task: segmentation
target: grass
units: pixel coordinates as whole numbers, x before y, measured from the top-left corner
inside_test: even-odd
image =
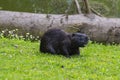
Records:
[[[107,46],[100,44],[95,44],[89,43],[85,48],[81,48],[81,56],[72,56],[72,58],[67,58],[63,56],[57,55],[44,54],[39,52],[39,42],[33,42],[21,40],[13,39],[9,39],[3,38],[1,39],[0,40],[0,80],[120,80],[120,45],[107,45]]]

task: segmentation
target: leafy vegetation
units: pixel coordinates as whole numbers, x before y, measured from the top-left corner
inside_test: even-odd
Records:
[[[120,80],[120,56],[120,45],[104,45],[95,43],[93,44],[90,42],[85,48],[81,48],[81,56],[77,56],[77,55],[70,57],[72,58],[67,58],[63,56],[59,55],[44,54],[40,52],[39,51],[39,42],[33,42],[16,39],[14,38],[10,39],[2,37],[1,39],[0,37],[0,79],[3,80],[47,80],[103,80]]]
[[[28,41],[38,41],[40,37],[39,36],[35,36],[29,33],[27,33],[23,35],[20,33],[21,31],[17,29],[10,30],[6,29],[1,31],[0,32],[0,38],[4,38],[5,36],[5,38],[14,39],[18,39],[22,40],[21,39],[26,41],[30,40]]]
[[[120,17],[119,15],[120,13],[120,0],[90,0],[89,3],[90,1],[90,6],[91,6],[96,10],[103,15],[113,17]]]
[[[5,10],[17,11],[28,12],[40,13],[57,14],[64,14],[65,12],[68,8],[69,6],[69,10],[68,13],[71,14],[75,14],[77,13],[76,10],[74,3],[71,2],[74,0],[43,0],[45,1],[41,0],[11,0],[13,1],[9,0],[1,0],[0,3],[0,9]],[[89,0],[90,6],[94,9],[100,13],[105,16],[116,17],[120,17],[120,0]],[[78,0],[81,5],[82,5],[82,0]]]

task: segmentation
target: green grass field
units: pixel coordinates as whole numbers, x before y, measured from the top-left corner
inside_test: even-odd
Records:
[[[3,38],[1,39],[0,40],[0,80],[120,80],[120,45],[107,45],[107,46],[100,44],[95,44],[89,43],[85,48],[81,48],[81,56],[72,56],[71,58],[67,58],[63,56],[59,55],[44,54],[39,52],[39,42],[33,42],[20,40],[14,39],[9,39]]]

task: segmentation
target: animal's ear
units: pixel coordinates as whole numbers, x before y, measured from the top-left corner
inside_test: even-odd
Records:
[[[74,34],[73,32],[72,37],[75,36],[75,32]]]

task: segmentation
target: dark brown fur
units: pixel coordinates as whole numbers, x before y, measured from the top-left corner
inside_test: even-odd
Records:
[[[78,55],[80,54],[79,49],[79,47],[84,47],[88,42],[88,38],[85,34],[79,33],[75,33],[71,34],[67,33],[60,29],[57,29],[53,28],[55,29],[50,29],[46,32],[45,33],[42,37],[41,39],[40,50],[41,52],[46,53],[57,54],[61,54],[67,57],[70,57],[71,55],[78,54]]]

